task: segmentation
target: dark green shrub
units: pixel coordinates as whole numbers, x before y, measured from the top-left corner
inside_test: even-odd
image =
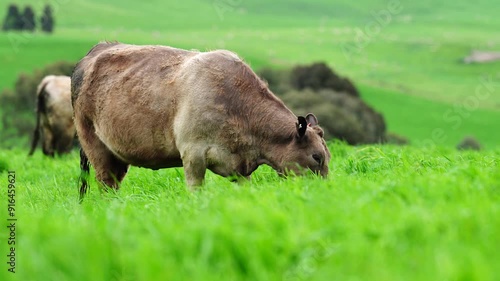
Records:
[[[256,73],[265,81],[266,81],[271,91],[276,94],[281,94],[291,90],[292,88],[290,81],[290,70],[280,70],[269,68],[263,68]]]
[[[377,143],[384,142],[385,132],[385,123],[382,115],[376,112],[362,101],[358,98],[348,95],[330,90],[322,90],[315,92],[310,89],[306,89],[301,91],[293,90],[280,96],[288,107],[297,115],[303,115],[312,112],[317,116],[320,123],[325,132],[325,138],[328,139],[334,138],[343,140],[350,144],[356,144]]]
[[[350,144],[359,144],[384,142],[386,126],[382,115],[375,111],[361,100],[358,91],[349,79],[341,77],[335,73],[324,63],[319,62],[308,66],[297,66],[290,71],[265,68],[258,72],[261,78],[266,81],[273,92],[282,98],[286,105],[290,107],[297,115],[303,115],[312,112],[317,116],[327,139],[334,138],[343,140]]]
[[[52,15],[52,8],[48,5],[47,5],[44,7],[43,14],[40,19],[41,27],[42,31],[49,33],[51,33],[53,32],[54,24],[54,19]]]
[[[467,136],[462,139],[462,141],[455,147],[459,150],[474,150],[478,151],[481,150],[482,147],[478,140],[472,136]]]
[[[22,29],[25,30],[30,31],[34,31],[35,29],[35,15],[31,7],[30,6],[26,6],[24,10],[21,19],[22,17]]]
[[[293,87],[299,90],[307,88],[317,91],[321,89],[330,89],[337,92],[341,92],[358,97],[359,93],[353,84],[349,79],[341,77],[337,74],[323,62],[318,62],[305,66],[297,66],[291,71],[290,82]]]
[[[8,8],[7,14],[5,18],[3,23],[2,28],[4,31],[13,30],[22,30],[23,26],[23,22],[22,17],[17,6],[13,4],[10,4]]]

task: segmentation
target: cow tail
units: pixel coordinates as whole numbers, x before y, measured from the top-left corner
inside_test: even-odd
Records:
[[[46,95],[44,94],[46,85],[48,85],[46,81],[42,86],[38,88],[37,92],[37,96],[36,115],[36,126],[33,134],[33,138],[30,151],[28,155],[28,156],[32,156],[35,150],[39,140],[40,136],[40,122],[41,114],[46,111],[45,110],[45,102]]]
[[[80,177],[81,185],[79,193],[80,195],[80,203],[82,202],[86,192],[87,192],[88,186],[88,178],[90,171],[90,163],[85,153],[81,147],[80,150],[80,163],[81,173]]]

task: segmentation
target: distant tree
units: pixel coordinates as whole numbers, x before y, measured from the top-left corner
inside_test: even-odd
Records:
[[[34,31],[35,27],[35,16],[33,11],[31,7],[30,6],[26,6],[23,12],[22,17],[23,30]]]
[[[386,124],[383,115],[378,112],[363,101],[356,88],[351,80],[336,73],[323,61],[309,65],[300,65],[290,69],[275,69],[263,68],[258,74],[266,81],[271,91],[279,96],[290,109],[299,116],[311,112],[316,115],[324,131],[324,135],[326,139],[334,138],[343,140],[350,144],[384,143],[386,139]]]
[[[295,114],[300,115],[310,112],[314,113],[317,117],[324,132],[325,139],[329,139],[333,138],[343,140],[350,144],[354,145],[385,142],[386,124],[383,116],[372,108],[358,97],[328,89],[322,89],[315,91],[310,88],[306,88],[302,90],[293,89],[279,96],[283,101]]]
[[[359,92],[350,80],[342,77],[337,74],[324,62],[317,62],[310,65],[302,66],[296,66],[291,73],[291,83],[294,88],[301,90],[309,88],[315,91],[322,89],[331,89],[337,92],[342,92],[359,98]]]
[[[482,147],[480,143],[475,137],[471,136],[467,136],[462,139],[462,141],[455,147],[459,150],[477,150],[477,151],[481,150]]]
[[[2,29],[5,31],[12,30],[22,30],[23,26],[23,22],[17,6],[13,4],[10,4],[8,8],[8,12],[6,17],[3,23]]]
[[[51,33],[53,32],[54,24],[54,19],[52,15],[52,8],[48,5],[47,4],[44,8],[43,13],[40,20],[41,20],[41,27],[42,31],[49,33]]]

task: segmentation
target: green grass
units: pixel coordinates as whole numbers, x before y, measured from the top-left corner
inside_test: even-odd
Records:
[[[404,136],[411,136],[412,143],[418,147],[425,146],[443,146],[454,147],[466,136],[474,136],[487,148],[497,148],[499,144],[500,131],[497,131],[499,117],[497,111],[486,109],[471,109],[463,104],[451,105],[444,102],[432,101],[418,97],[401,95],[394,91],[382,89],[380,87],[362,86],[361,90],[363,97],[368,103],[373,105],[378,111],[383,112],[387,125],[387,129],[392,132],[396,132]]]
[[[460,152],[441,147],[426,148],[382,146],[350,147],[343,144],[331,143],[330,177],[325,180],[313,176],[281,179],[268,167],[258,168],[250,182],[239,186],[209,172],[205,186],[194,194],[186,190],[182,169],[151,170],[131,168],[118,194],[101,194],[93,181],[90,192],[81,206],[77,199],[78,152],[56,159],[45,158],[39,151],[30,159],[23,150],[0,151],[0,159],[16,172],[17,258],[16,275],[8,273],[4,261],[0,275],[3,280],[51,280],[366,280],[496,280],[500,273],[500,257],[496,245],[500,245],[500,151]],[[1,232],[0,252],[5,259],[7,235],[4,228]],[[7,210],[3,188],[0,209]],[[1,175],[5,187],[7,175],[4,171]]]

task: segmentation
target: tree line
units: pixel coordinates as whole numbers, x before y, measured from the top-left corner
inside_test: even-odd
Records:
[[[25,6],[24,10],[21,12],[19,8],[14,4],[9,5],[7,10],[7,14],[3,22],[2,29],[4,31],[28,31],[32,32],[35,31],[37,24],[36,16],[31,6]],[[54,26],[54,19],[52,13],[52,9],[50,5],[45,5],[43,12],[39,19],[40,28],[43,32],[52,33]]]

